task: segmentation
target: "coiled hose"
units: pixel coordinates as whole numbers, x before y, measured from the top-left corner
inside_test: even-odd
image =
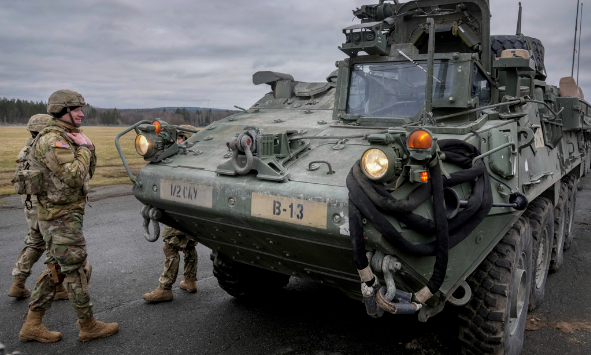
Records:
[[[421,256],[435,256],[436,260],[433,272],[427,286],[432,295],[438,291],[444,280],[447,268],[448,250],[464,240],[488,214],[492,206],[493,200],[488,172],[484,163],[479,159],[472,167],[472,159],[480,154],[479,149],[459,139],[438,140],[439,149],[445,154],[445,161],[459,166],[464,169],[451,174],[449,179],[442,179],[440,161],[430,168],[431,181],[415,189],[406,199],[398,200],[391,196],[383,185],[369,180],[363,173],[358,162],[353,166],[346,181],[349,192],[349,206],[350,234],[353,247],[354,260],[358,270],[363,270],[369,265],[365,248],[362,218],[368,219],[387,241],[395,247],[409,253]],[[464,209],[448,221],[444,204],[443,193],[444,188],[475,180],[472,195]],[[399,231],[386,219],[383,212],[390,214],[409,228],[425,234],[435,234],[436,241],[426,244],[414,244],[405,239]],[[411,213],[415,208],[433,196],[434,220]]]

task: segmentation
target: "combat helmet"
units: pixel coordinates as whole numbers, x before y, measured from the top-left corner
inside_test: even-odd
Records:
[[[46,124],[52,117],[51,115],[45,114],[37,114],[32,116],[29,120],[27,125],[27,129],[28,131],[37,133],[43,130],[46,125]]]
[[[185,131],[177,131],[179,132],[178,135],[179,137],[183,137],[185,140],[190,138],[194,133]],[[197,130],[194,126],[190,125],[180,125],[179,127],[190,129]]]
[[[60,113],[63,109],[67,108],[85,106],[85,101],[81,94],[71,90],[63,89],[62,90],[58,90],[51,94],[48,100],[47,107],[47,112],[51,114],[56,114]]]

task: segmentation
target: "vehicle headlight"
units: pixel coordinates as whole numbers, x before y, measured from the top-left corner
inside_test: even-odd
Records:
[[[368,177],[375,179],[379,179],[383,177],[388,170],[389,164],[388,158],[382,150],[378,149],[368,149],[364,154],[362,158],[362,167]]]
[[[144,156],[147,154],[150,147],[150,143],[146,137],[142,134],[141,134],[137,136],[135,140],[135,144],[136,150],[139,155]]]

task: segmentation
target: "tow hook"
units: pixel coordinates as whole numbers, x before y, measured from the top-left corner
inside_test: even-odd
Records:
[[[385,255],[378,250],[374,255],[367,254],[372,269],[382,271],[386,285],[380,288],[375,294],[375,304],[381,311],[378,317],[382,315],[384,311],[394,314],[413,314],[420,310],[423,305],[411,301],[412,294],[401,290],[397,290],[393,275],[397,271],[401,269],[401,263],[395,258],[389,255]],[[366,310],[369,312],[366,301]],[[377,314],[380,312],[373,312]]]
[[[148,205],[144,205],[141,211],[141,214],[144,220],[143,223],[143,234],[146,240],[150,242],[154,242],[159,239],[160,233],[160,228],[158,220],[162,217],[162,213],[159,209],[152,207]],[[153,223],[153,233],[150,233],[149,228],[150,221],[154,222]]]
[[[242,133],[236,138],[229,141],[225,144],[232,150],[232,165],[236,173],[243,175],[249,173],[253,166],[254,159],[253,158],[253,152],[256,151],[256,143],[257,133],[254,131],[248,131]],[[244,153],[246,157],[246,163],[243,167],[239,166],[238,161],[237,162],[239,153]]]

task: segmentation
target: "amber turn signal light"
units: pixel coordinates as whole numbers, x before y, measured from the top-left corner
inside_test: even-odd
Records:
[[[433,143],[431,135],[427,132],[422,130],[418,130],[413,132],[410,136],[408,140],[408,147],[412,149],[430,149]]]
[[[161,132],[162,127],[159,121],[153,121],[152,124],[153,125],[157,128],[156,129],[155,131],[157,134]]]
[[[428,181],[429,177],[429,175],[427,171],[422,171],[424,172],[421,172],[420,176],[421,182],[426,183]]]

